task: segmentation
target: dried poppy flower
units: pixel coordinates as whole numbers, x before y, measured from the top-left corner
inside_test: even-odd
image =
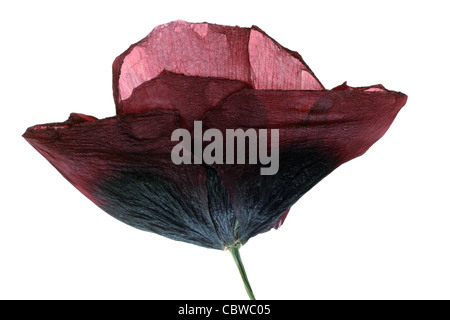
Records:
[[[323,178],[343,163],[361,155],[384,134],[407,99],[402,93],[387,90],[381,85],[353,88],[345,84],[327,91],[299,55],[281,46],[257,27],[245,28],[177,21],[156,27],[145,39],[133,45],[115,60],[113,66],[113,90],[117,116],[100,120],[94,117],[73,113],[66,122],[34,126],[27,129],[23,137],[34,147],[70,182],[97,205],[112,216],[134,227],[170,238],[220,250],[229,249],[236,261],[250,297],[254,298],[237,249],[255,235],[280,226],[292,205],[305,193]],[[171,154],[180,141],[172,140],[173,131],[181,128],[194,135],[191,142],[196,143],[194,121],[201,121],[202,129],[215,129],[222,133],[232,129],[277,129],[279,143],[267,142],[280,154],[276,174],[260,174],[265,164],[260,159],[255,163],[206,163],[197,159],[189,163],[174,164]],[[222,159],[231,153],[226,149]]]

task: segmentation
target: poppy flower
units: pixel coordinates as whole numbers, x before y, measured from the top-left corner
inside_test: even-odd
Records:
[[[23,136],[35,148],[72,184],[99,207],[117,219],[139,229],[156,233],[172,239],[220,250],[229,249],[236,261],[250,297],[254,298],[239,255],[239,247],[258,234],[281,226],[290,208],[300,197],[341,164],[361,155],[384,134],[408,98],[402,93],[388,90],[380,85],[353,88],[345,83],[330,90],[326,90],[298,53],[283,47],[257,27],[245,28],[176,21],[157,27],[146,37],[117,57],[113,64],[113,92],[116,109],[116,116],[101,119],[73,112],[66,122],[31,126]],[[261,174],[262,162],[236,164],[195,162],[175,164],[170,155],[179,142],[172,139],[173,132],[181,128],[193,133],[194,121],[201,121],[203,129],[216,129],[223,133],[230,129],[278,129],[279,142],[276,146],[279,156],[277,173],[268,175]]]

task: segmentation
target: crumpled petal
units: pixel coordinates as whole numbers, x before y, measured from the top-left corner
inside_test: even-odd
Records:
[[[380,85],[355,88],[344,84],[332,90],[314,91],[288,91],[243,89],[231,95],[219,105],[207,112],[202,120],[205,128],[216,128],[224,130],[228,128],[275,128],[280,129],[280,143],[282,148],[307,144],[331,150],[345,162],[362,154],[385,133],[407,100],[407,96],[403,93],[387,90]]]
[[[324,90],[323,86],[306,64],[298,53],[290,50],[283,47],[254,25],[251,29],[248,47],[251,72],[252,87],[256,89],[277,90]]]
[[[249,128],[260,129],[279,129],[280,150],[279,159],[280,166],[277,175],[261,175],[259,165],[216,165],[215,167],[229,192],[232,205],[240,225],[239,237],[243,242],[263,231],[269,226],[275,226],[286,218],[285,213],[299,198],[323,178],[343,163],[361,155],[380,138],[382,137],[407,99],[404,94],[384,89],[380,86],[353,88],[345,84],[334,90],[309,92],[305,91],[272,91],[244,89],[230,96],[220,105],[205,114],[203,121],[204,130],[213,128],[220,129],[225,137],[225,129]]]
[[[154,232],[169,238],[221,250],[238,242],[244,244],[250,237],[277,225],[281,213],[287,210],[298,197],[298,193],[310,188],[334,164],[331,160],[324,165],[314,153],[302,154],[292,153],[282,158],[280,173],[275,176],[259,176],[259,165],[236,165],[214,166],[190,164],[174,165],[171,160],[170,152],[176,142],[170,142],[171,131],[179,127],[178,117],[174,111],[156,111],[140,114],[130,114],[94,121],[74,121],[73,117],[63,123],[33,126],[23,135],[66,179],[102,209],[114,217],[138,229]],[[294,178],[294,187],[280,196],[274,192],[279,192],[280,180]],[[240,190],[247,193],[236,199],[236,193]],[[241,200],[246,204],[241,206]]]
[[[187,76],[166,71],[164,71],[156,77],[143,83],[134,89],[133,94],[127,99],[120,102],[116,114],[139,113],[157,109],[162,110],[176,110],[180,117],[180,123],[182,127],[191,129],[194,121],[200,119],[208,111],[217,105],[228,96],[244,88],[249,88],[248,83],[240,81],[218,78],[191,76]]]
[[[210,199],[214,192],[224,192],[217,183],[217,174],[208,171],[201,165],[176,165],[171,162],[170,151],[176,143],[170,141],[171,132],[179,127],[178,115],[174,112],[157,110],[152,112],[123,115],[96,121],[88,121],[89,116],[73,114],[66,122],[33,126],[25,131],[24,138],[44,156],[60,173],[80,191],[101,208],[116,218],[136,228],[157,233],[170,238],[187,242],[210,248],[221,249],[234,243],[232,231],[230,240],[226,227],[234,228],[235,222],[226,222],[234,217],[217,211],[220,206]]]
[[[282,47],[257,27],[244,28],[176,21],[156,28],[143,40],[133,45],[115,60],[113,67],[113,89],[117,116],[100,120],[88,115],[72,113],[67,121],[34,126],[27,129],[23,137],[34,147],[72,184],[102,209],[118,219],[134,227],[209,248],[223,249],[238,243],[244,244],[252,237],[282,224],[293,204],[319,181],[343,163],[361,155],[384,134],[408,98],[402,93],[388,90],[380,85],[352,88],[345,83],[331,90],[326,91],[298,54]],[[194,120],[202,120],[203,130],[210,128],[219,129],[225,134],[225,129],[279,129],[279,171],[274,175],[261,175],[262,164],[173,164],[170,151],[179,141],[170,141],[174,129],[186,128],[192,133]]]
[[[260,29],[254,26],[250,28],[245,28],[226,26],[204,23],[190,23],[179,20],[158,26],[145,38],[133,45],[115,60],[113,66],[113,88],[115,101],[117,106],[132,95],[134,89],[143,83],[155,78],[164,70],[183,75],[222,78],[245,82],[255,89],[304,90],[320,90],[324,89],[320,83],[298,53],[288,50],[269,37]]]
[[[181,126],[178,112],[170,110],[121,115],[101,120],[73,113],[67,122],[59,124],[39,125],[28,129],[24,137],[66,177],[79,190],[104,210],[120,220],[140,229],[155,232],[167,237],[211,248],[222,249],[238,241],[243,244],[256,235],[280,224],[286,218],[287,212],[298,199],[318,182],[341,164],[363,153],[382,136],[406,101],[405,95],[376,87],[354,88],[341,86],[337,90],[312,92],[298,91],[274,91],[243,89],[231,95],[214,108],[206,111],[202,119],[204,128],[230,129],[237,128],[277,128],[280,132],[280,171],[274,175],[260,175],[261,164],[229,165],[176,165],[171,162],[170,153],[175,144],[170,138],[172,131]]]

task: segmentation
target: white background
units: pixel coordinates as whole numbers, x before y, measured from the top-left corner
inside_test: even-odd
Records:
[[[386,88],[406,93],[410,98],[386,135],[363,156],[340,167],[303,197],[293,208],[282,228],[253,238],[240,250],[256,296],[260,299],[450,299],[449,128],[449,11],[445,1],[390,1],[219,1],[127,1],[3,1],[0,8],[1,56],[1,127],[0,299],[247,299],[246,293],[230,253],[201,248],[131,228],[104,213],[80,193],[20,136],[33,124],[64,121],[72,111],[103,117],[114,115],[111,81],[113,59],[160,24],[179,19],[247,27],[256,24],[284,46],[299,52],[328,90],[347,80],[349,85],[360,86],[382,83]]]

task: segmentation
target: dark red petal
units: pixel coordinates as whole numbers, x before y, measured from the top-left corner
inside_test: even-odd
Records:
[[[178,116],[172,112],[155,111],[151,114],[136,115],[108,118],[95,121],[93,117],[72,113],[67,121],[60,123],[55,123],[43,125],[38,125],[28,128],[23,137],[60,171],[63,176],[67,179],[84,194],[92,200],[92,188],[99,176],[111,174],[110,164],[133,164],[133,155],[138,152],[152,154],[157,154],[168,151],[166,143],[159,142],[162,135],[170,138],[171,130],[178,125]],[[152,119],[152,124],[147,123]]]
[[[124,222],[141,229],[158,233],[167,237],[217,249],[223,249],[238,240],[242,243],[271,227],[279,226],[289,209],[301,196],[342,163],[360,155],[382,136],[406,101],[406,95],[379,87],[354,88],[342,86],[332,91],[284,91],[243,89],[229,96],[203,117],[204,128],[230,129],[235,128],[272,128],[280,130],[279,172],[274,175],[261,175],[261,165],[173,165],[170,156],[173,146],[178,143],[170,140],[172,132],[180,126],[178,112],[157,110],[144,113],[122,115],[101,120],[88,116],[73,113],[67,122],[35,126],[27,130],[24,137],[66,177],[79,190],[107,212]]]
[[[362,154],[385,133],[400,109],[406,102],[406,96],[401,93],[386,90],[377,87],[349,88],[340,90],[307,92],[303,91],[265,91],[244,89],[230,96],[220,105],[208,112],[203,120],[204,128],[217,128],[222,130],[236,128],[268,128],[279,129],[280,137],[280,166],[277,175],[262,176],[257,165],[228,165],[215,167],[229,192],[232,205],[240,225],[239,237],[243,242],[272,226],[282,219],[284,213],[305,193],[317,183],[341,164]]]
[[[180,116],[181,126],[185,128],[192,128],[193,121],[201,119],[205,112],[209,110],[218,104],[229,95],[238,91],[243,88],[249,87],[247,83],[241,81],[207,77],[187,76],[166,71],[163,71],[160,75],[153,79],[143,83],[134,89],[133,93],[128,99],[121,101],[118,105],[117,114],[138,113],[157,109],[164,110],[176,110]]]
[[[407,96],[399,92],[386,90],[380,85],[368,87],[354,88],[346,86],[346,88],[341,87],[335,90],[313,91],[285,91],[244,89],[230,96],[220,105],[205,114],[204,123],[206,127],[213,127],[221,129],[230,128],[280,128],[280,144],[285,147],[301,144],[308,144],[331,150],[345,161],[349,160],[362,154],[386,132],[398,112],[406,102]]]
[[[216,249],[223,249],[227,246],[234,244],[236,219],[229,203],[229,197],[215,170],[201,165],[175,165],[171,159],[171,151],[176,142],[171,141],[171,133],[179,127],[179,117],[175,111],[154,111],[146,113],[123,115],[96,121],[88,121],[91,117],[73,113],[67,122],[33,126],[24,133],[24,138],[34,147],[73,185],[101,208],[119,220],[140,229],[157,233],[170,238]]]
[[[115,60],[113,67],[113,88],[116,105],[119,109],[120,102],[127,99],[133,94],[133,90],[145,82],[155,78],[164,70],[172,72],[191,76],[214,77],[244,82],[257,89],[308,90],[321,90],[323,87],[298,53],[288,50],[269,37],[257,27],[245,28],[226,26],[204,23],[190,23],[182,21],[176,21],[156,27],[146,38],[132,46]]]
[[[114,77],[115,81],[113,85],[117,90],[116,103],[129,98],[136,87],[143,83],[156,77],[164,70],[192,76],[215,77],[242,81],[250,84],[250,77],[247,45],[249,37],[249,30],[245,28],[223,26],[205,23],[190,23],[179,20],[158,26],[144,39],[117,58],[113,66]]]

